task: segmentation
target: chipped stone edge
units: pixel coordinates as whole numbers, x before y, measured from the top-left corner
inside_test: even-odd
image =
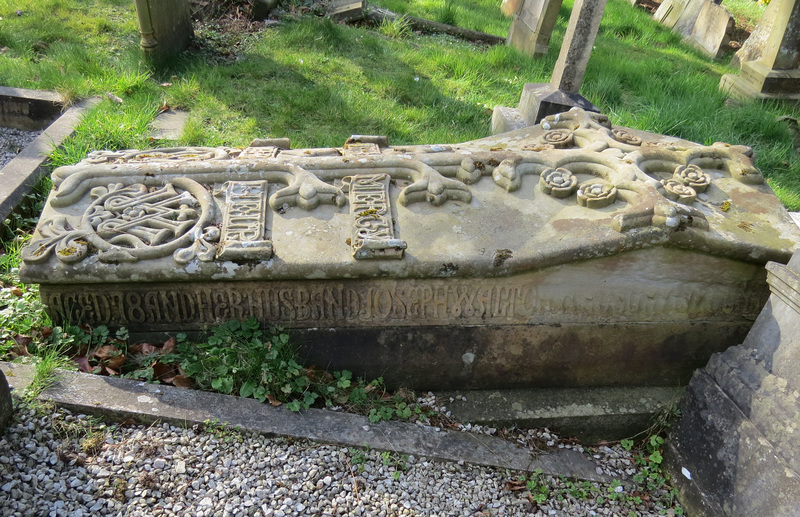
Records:
[[[532,457],[529,450],[496,437],[446,430],[404,422],[383,422],[372,425],[366,417],[348,413],[314,409],[294,413],[283,407],[273,407],[255,400],[163,385],[149,384],[132,380],[58,370],[54,385],[43,392],[38,398],[76,412],[101,415],[116,421],[131,419],[144,423],[164,422],[183,427],[214,420],[245,430],[269,436],[285,436],[344,446],[390,451],[433,459],[529,472],[539,469],[545,474],[604,483],[609,483],[618,478],[597,473],[595,464],[575,450],[563,449]],[[33,379],[33,366],[0,362],[13,393],[21,393]]]

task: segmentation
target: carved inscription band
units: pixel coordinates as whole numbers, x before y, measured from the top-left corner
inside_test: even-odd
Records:
[[[756,316],[764,298],[751,289],[710,296],[701,289],[677,289],[640,293],[596,292],[588,295],[577,290],[573,293],[560,289],[544,292],[531,283],[502,280],[459,280],[426,282],[386,280],[372,283],[331,281],[312,286],[288,282],[262,283],[221,283],[213,286],[201,285],[171,284],[149,289],[120,284],[109,286],[41,286],[42,297],[54,322],[80,321],[95,325],[102,324],[202,327],[211,322],[254,317],[261,321],[292,327],[309,327],[321,325],[352,326],[476,324],[557,324],[578,321],[614,322],[645,318],[650,321],[697,321],[723,318],[726,311]]]

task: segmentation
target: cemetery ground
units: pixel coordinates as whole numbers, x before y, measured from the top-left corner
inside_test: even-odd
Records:
[[[168,145],[244,146],[257,137],[291,137],[294,148],[341,145],[351,133],[387,135],[391,144],[464,141],[488,135],[492,106],[515,104],[522,82],[547,82],[563,35],[571,2],[565,1],[547,58],[534,61],[505,46],[476,45],[447,36],[416,33],[403,23],[341,25],[317,16],[313,5],[292,4],[273,22],[252,22],[239,14],[245,3],[223,2],[218,12],[199,11],[194,48],[166,68],[152,69],[141,62],[134,16],[127,1],[110,0],[88,4],[70,0],[0,0],[0,83],[7,86],[55,90],[71,101],[98,94],[104,98],[67,142],[52,154],[53,166],[75,163],[93,149],[149,148]],[[352,378],[350,372],[330,372],[302,364],[293,354],[290,335],[279,330],[270,333],[236,321],[223,325],[196,347],[178,337],[163,343],[129,344],[124,333],[104,328],[52,328],[37,298],[36,286],[21,285],[16,275],[20,252],[48,184],[5,224],[4,254],[0,256],[0,354],[36,364],[37,376],[29,396],[22,400],[7,442],[23,446],[20,457],[0,456],[2,466],[48,464],[51,471],[68,472],[67,478],[52,481],[70,491],[74,478],[94,491],[84,512],[118,513],[124,503],[148,505],[170,498],[168,515],[182,494],[191,493],[194,506],[211,515],[217,508],[202,503],[218,496],[205,477],[201,489],[173,485],[169,494],[157,485],[175,478],[172,471],[153,470],[179,444],[194,451],[196,436],[204,455],[216,455],[235,466],[243,462],[241,440],[287,458],[300,458],[306,450],[341,467],[328,483],[311,459],[308,472],[283,472],[284,498],[274,508],[287,514],[302,514],[309,504],[288,495],[310,483],[313,488],[339,486],[330,506],[348,512],[370,507],[366,496],[397,487],[409,494],[429,491],[434,475],[421,460],[366,451],[255,437],[213,423],[191,430],[106,424],[34,401],[36,393],[52,380],[54,368],[77,362],[83,370],[210,389],[299,408],[330,405],[360,412],[375,422],[395,417],[440,427],[459,427],[423,394],[387,393],[378,380]],[[711,61],[650,20],[646,13],[621,0],[609,2],[581,92],[617,124],[709,144],[720,141],[753,146],[759,167],[787,208],[800,210],[800,163],[797,158],[799,108],[785,103],[728,102],[717,88],[721,74],[730,72],[726,58]],[[631,485],[591,483],[454,465],[435,466],[455,478],[468,479],[467,471],[489,481],[464,508],[476,515],[549,511],[640,515],[681,512],[660,470],[659,427],[633,441],[585,449],[612,464]],[[389,9],[504,36],[508,25],[495,2],[384,2]],[[150,125],[160,111],[188,110],[189,120],[176,143],[150,139]],[[532,447],[580,446],[545,431],[498,430]],[[239,479],[241,506],[247,514],[263,513]],[[404,512],[401,499],[386,496],[386,515]],[[135,461],[145,473],[127,478],[118,467]],[[198,479],[215,469],[212,463],[192,466]],[[270,365],[270,382],[256,382],[263,365]],[[0,498],[21,489],[4,480]],[[424,506],[406,513],[435,513]],[[448,491],[468,491],[455,482]],[[125,460],[127,446],[136,460]]]

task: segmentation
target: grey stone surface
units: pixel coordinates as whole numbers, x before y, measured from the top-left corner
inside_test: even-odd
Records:
[[[150,134],[151,138],[158,140],[170,140],[175,141],[180,138],[189,115],[186,111],[170,109],[159,114],[154,120],[152,124],[152,130]]]
[[[516,6],[508,35],[508,44],[528,55],[547,55],[549,48],[549,41],[562,4],[562,0],[523,0]]]
[[[89,414],[100,414],[117,421],[129,419],[144,423],[165,422],[180,426],[189,426],[213,420],[261,434],[303,438],[324,443],[370,448],[448,461],[463,461],[475,464],[526,471],[540,469],[547,474],[604,482],[612,482],[612,477],[597,473],[595,465],[576,451],[565,449],[532,457],[528,450],[496,437],[458,432],[394,421],[371,424],[366,417],[347,413],[313,409],[297,412],[247,399],[187,389],[73,372],[59,371],[56,384],[43,392],[40,398],[77,412]],[[15,373],[10,378],[15,389],[24,389],[32,367],[0,362],[0,369]]]
[[[165,60],[178,54],[186,48],[193,34],[188,0],[134,0],[138,18],[138,28],[141,39],[140,46],[145,55],[157,62]]]
[[[496,427],[509,427],[513,426],[554,429],[562,436],[573,436],[585,444],[619,440],[637,435],[648,428],[657,414],[679,400],[682,390],[678,388],[658,387],[622,387],[618,388],[575,388],[525,390],[489,390],[436,393],[444,400],[451,400],[447,407],[456,420]]]
[[[698,515],[748,515],[779,516],[800,514],[800,449],[795,429],[800,419],[800,394],[798,390],[798,360],[800,345],[800,252],[786,266],[770,262],[767,266],[771,296],[743,344],[714,355],[704,370],[696,372],[682,401],[682,417],[672,434],[670,469],[686,490],[685,504]]]
[[[664,0],[659,6],[653,16],[653,18],[661,24],[671,29],[676,25],[687,6],[692,0]]]
[[[71,135],[85,112],[97,103],[97,99],[89,99],[68,109],[46,128],[36,139],[0,170],[0,221],[5,220],[18,204],[24,195],[31,191],[38,182],[49,170],[45,165],[47,156],[53,148],[58,147],[64,139]]]
[[[737,68],[741,68],[742,63],[750,61],[756,61],[760,60],[763,54],[765,47],[768,43],[771,31],[780,7],[781,1],[770,2],[750,35],[739,50],[735,54],[731,61],[731,65]]]
[[[2,369],[0,369],[0,436],[5,431],[13,415],[13,407],[10,388]]]
[[[30,247],[23,250],[22,278],[40,284],[40,292],[54,321],[126,326],[134,336],[160,337],[178,331],[200,332],[214,322],[253,317],[265,324],[292,328],[310,361],[416,389],[680,385],[715,352],[741,341],[768,297],[763,262],[788,261],[800,238],[800,232],[753,165],[749,149],[721,144],[706,146],[612,126],[604,115],[576,110],[547,118],[540,126],[463,144],[391,147],[384,138],[354,137],[340,149],[285,149],[273,144],[244,148],[184,148],[93,153],[78,165],[58,169],[53,175],[55,186]],[[700,155],[714,167],[704,169],[690,162]]]
[[[765,13],[763,24],[770,24],[767,37],[752,46],[760,46],[760,51],[751,47],[749,52],[752,56],[761,55],[757,60],[741,62],[741,74],[726,74],[721,78],[720,89],[735,97],[770,99],[800,99],[800,3],[795,0],[778,0],[773,11],[769,11],[769,16]]]

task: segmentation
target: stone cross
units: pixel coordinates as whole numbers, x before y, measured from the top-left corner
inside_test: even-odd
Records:
[[[722,77],[720,88],[737,97],[785,99],[800,99],[800,3],[796,0],[772,0],[776,5],[770,5],[770,16],[765,15],[755,32],[769,35],[762,40],[760,51],[754,51],[753,55],[761,55],[757,60],[741,62],[741,74],[727,74]],[[764,22],[772,26],[766,31],[761,27]]]

